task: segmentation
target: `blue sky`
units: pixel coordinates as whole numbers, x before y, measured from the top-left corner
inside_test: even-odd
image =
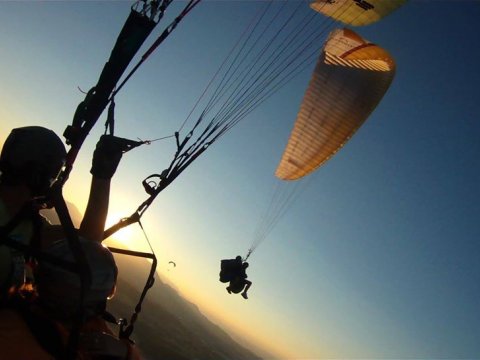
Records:
[[[480,263],[480,144],[479,39],[480,2],[474,1],[411,1],[380,23],[357,30],[361,35],[387,49],[397,61],[397,74],[391,88],[377,109],[349,143],[314,175],[294,205],[252,257],[249,275],[254,284],[248,301],[227,294],[218,277],[220,259],[246,253],[276,181],[273,176],[310,77],[310,69],[290,83],[208,151],[157,199],[142,221],[158,255],[162,274],[215,320],[235,329],[260,345],[291,358],[476,358],[480,352]],[[87,91],[96,81],[129,10],[130,2],[26,2],[0,2],[0,122],[2,142],[12,127],[34,124],[46,125],[61,134],[83,97],[76,86]],[[148,138],[170,135],[181,123],[249,19],[256,2],[238,1],[207,1],[197,7],[139,71],[117,98],[117,136]],[[146,176],[166,167],[175,145],[165,140],[126,154],[113,186],[112,215],[128,216],[145,196],[139,182]],[[86,203],[89,163],[93,147],[102,131],[102,121],[98,122],[83,150],[64,193],[82,209]],[[129,230],[130,244],[145,249],[139,229]],[[170,259],[178,263],[175,271],[164,272]],[[170,17],[179,9],[174,4]]]

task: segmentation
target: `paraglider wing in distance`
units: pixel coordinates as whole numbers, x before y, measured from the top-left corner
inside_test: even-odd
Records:
[[[305,95],[293,129],[275,175],[282,180],[295,180],[309,174],[333,156],[350,138],[376,107],[388,89],[393,79],[395,72],[395,63],[391,56],[383,49],[378,46],[367,41],[349,29],[339,29],[332,32],[326,42],[316,66]]]
[[[404,4],[408,0],[325,0],[315,0],[309,5],[312,9],[324,15],[332,18],[345,24],[353,26],[362,26],[371,24],[383,18]]]
[[[175,266],[176,268],[176,263],[172,261],[169,261],[169,264],[172,264],[174,268]]]

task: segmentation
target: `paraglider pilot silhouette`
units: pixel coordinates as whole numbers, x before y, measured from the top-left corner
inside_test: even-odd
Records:
[[[13,129],[3,146],[0,158],[1,171],[0,190],[0,207],[2,230],[2,241],[9,241],[7,246],[0,243],[0,343],[3,359],[73,358],[74,354],[67,355],[69,335],[74,326],[80,299],[80,280],[77,275],[68,271],[57,264],[49,262],[45,256],[36,259],[33,273],[35,297],[27,298],[16,296],[16,289],[20,288],[25,280],[25,255],[9,246],[17,244],[27,245],[38,238],[37,248],[45,255],[68,261],[73,257],[61,226],[54,226],[39,217],[38,213],[33,213],[34,209],[23,217],[21,209],[26,208],[32,198],[45,195],[64,163],[66,152],[62,142],[53,131],[36,126]],[[92,281],[82,300],[84,309],[76,355],[105,356],[112,358],[139,358],[137,350],[130,344],[115,338],[103,319],[107,298],[111,297],[115,289],[117,270],[113,256],[101,243],[107,214],[111,179],[116,170],[124,151],[124,139],[104,135],[97,145],[92,162],[92,181],[88,206],[77,234],[91,270]],[[94,348],[90,346],[90,340],[106,345]],[[9,220],[18,218],[18,222],[11,226]],[[35,224],[42,221],[41,227]]]
[[[224,283],[230,283],[226,290],[231,294],[232,292],[236,294],[241,292],[242,298],[248,299],[247,291],[252,286],[252,282],[247,279],[246,269],[250,265],[242,260],[241,256],[238,256],[234,259],[225,259],[221,261],[220,281]]]

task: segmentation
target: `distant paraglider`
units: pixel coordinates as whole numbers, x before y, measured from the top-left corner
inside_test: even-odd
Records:
[[[275,174],[278,179],[291,181],[300,179],[310,174],[327,161],[344,146],[377,106],[389,87],[395,75],[395,61],[384,49],[368,41],[349,29],[339,29],[332,31],[324,46],[307,89],[291,134]],[[299,182],[277,187],[266,215],[258,226],[249,254],[265,239],[294,201],[299,189]]]
[[[174,261],[169,261],[168,264],[167,271],[169,271],[175,268],[176,268],[177,265],[176,264]]]
[[[243,298],[248,299],[247,293],[252,284],[252,282],[247,279],[246,269],[248,268],[249,264],[243,260],[241,256],[238,256],[234,259],[227,259],[221,260],[221,270],[219,276],[221,282],[225,283],[229,282],[229,285],[226,289],[229,294],[234,293],[241,293]]]
[[[334,155],[351,137],[364,122],[378,104],[388,89],[393,79],[395,72],[395,64],[393,58],[382,48],[367,41],[351,30],[341,29],[332,32],[319,59],[306,93],[289,140],[275,174],[279,178],[283,180],[295,180],[311,173]]]

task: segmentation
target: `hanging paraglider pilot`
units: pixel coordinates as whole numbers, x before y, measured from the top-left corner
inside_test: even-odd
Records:
[[[225,259],[221,261],[220,281],[225,283],[230,282],[229,286],[225,289],[231,294],[232,292],[236,294],[241,292],[242,298],[248,299],[247,291],[252,286],[252,282],[247,279],[246,269],[250,265],[242,260],[241,256],[238,256],[234,259]]]

